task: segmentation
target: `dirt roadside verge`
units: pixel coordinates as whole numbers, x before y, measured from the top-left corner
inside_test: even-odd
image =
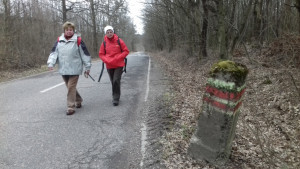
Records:
[[[300,166],[300,105],[299,101],[300,75],[300,71],[294,68],[279,67],[271,62],[265,66],[256,62],[252,62],[246,57],[236,57],[234,61],[245,64],[250,70],[247,80],[247,88],[243,100],[243,104],[238,122],[236,134],[233,144],[232,153],[227,165],[218,167],[227,169],[240,168],[296,168]],[[152,58],[163,68],[164,73],[169,79],[170,85],[170,89],[167,93],[169,98],[167,102],[161,106],[166,116],[163,121],[164,126],[168,126],[161,131],[161,136],[159,140],[161,147],[161,158],[159,161],[167,168],[218,168],[204,161],[199,163],[194,161],[186,153],[189,145],[189,141],[195,129],[197,118],[200,114],[204,89],[210,67],[218,60],[212,59],[203,60],[200,64],[196,59],[190,58],[184,58],[176,53],[168,54],[161,52],[161,53],[151,53]],[[254,56],[252,58],[259,62],[266,62],[262,58]]]
[[[4,71],[0,71],[0,83],[22,78],[25,77],[38,74],[43,73],[47,71],[48,71],[48,69],[46,65],[45,66],[41,66],[41,68],[35,68],[27,70],[16,70]]]

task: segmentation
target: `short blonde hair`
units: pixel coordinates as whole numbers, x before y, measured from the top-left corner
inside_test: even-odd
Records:
[[[73,28],[74,32],[75,31],[75,27],[74,23],[70,22],[68,22],[68,21],[64,23],[63,26],[63,30],[65,30],[69,27]]]

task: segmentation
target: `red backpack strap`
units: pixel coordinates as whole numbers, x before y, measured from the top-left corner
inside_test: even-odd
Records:
[[[79,46],[81,43],[81,37],[79,35],[77,38],[77,45]]]

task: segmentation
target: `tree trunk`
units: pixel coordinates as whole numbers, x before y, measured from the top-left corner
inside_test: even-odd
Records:
[[[91,13],[91,17],[92,23],[93,24],[92,27],[93,40],[92,51],[94,55],[97,54],[98,47],[97,32],[96,17],[95,7],[94,4],[94,0],[90,0]]]
[[[188,22],[188,29],[189,27],[188,34],[188,38],[187,38],[189,50],[188,48],[188,54],[189,56],[193,56],[194,54],[195,49],[194,42],[195,29],[194,28],[195,23],[193,18],[194,10],[195,12],[194,7],[194,5],[192,1],[190,0],[188,2],[188,9],[190,9],[189,13]]]
[[[4,47],[4,50],[3,55],[1,58],[1,63],[0,61],[1,67],[1,69],[6,69],[6,67],[10,67],[9,59],[10,53],[11,55],[12,44],[11,29],[10,30],[11,24],[11,4],[10,0],[3,0],[4,10],[4,43],[2,43]]]
[[[284,5],[284,14],[282,19],[283,20],[281,21],[285,23],[282,23],[283,30],[289,32],[289,31],[294,29],[292,29],[293,27],[292,23],[293,25],[293,23],[291,19],[292,18],[291,11],[291,7],[289,7],[293,4],[291,4],[291,0],[286,0],[286,4],[288,5]]]
[[[228,59],[228,53],[226,47],[226,40],[225,23],[225,12],[223,0],[220,0],[218,3],[218,39],[219,51],[219,55],[220,59],[224,59],[224,60]]]
[[[280,18],[281,12],[280,14],[281,8],[280,7],[279,0],[277,0],[276,4],[277,8],[276,13],[276,28],[275,29],[276,37],[279,37],[280,21],[281,22]]]
[[[261,30],[262,17],[261,10],[261,2],[262,4],[261,0],[255,0],[253,13],[254,17],[254,21],[253,36],[255,39],[259,39],[260,34]]]
[[[232,45],[230,49],[230,55],[232,56],[237,43],[242,37],[244,35],[246,28],[247,22],[251,12],[252,6],[252,4],[253,0],[250,0],[248,4],[248,7],[246,12],[244,16],[243,17],[243,22],[242,22],[240,30],[235,30],[237,31],[236,35],[233,40]]]
[[[298,32],[300,35],[300,0],[296,0],[296,6],[298,13]]]
[[[110,10],[110,0],[108,0],[107,3],[107,14],[108,24],[111,25],[111,21]]]
[[[64,0],[62,0],[62,12],[63,18],[63,22],[64,24],[67,20],[67,16],[66,14],[67,12],[66,5],[66,1]]]
[[[266,41],[269,42],[270,26],[269,27],[270,23],[268,22],[269,20],[269,9],[270,1],[266,1],[266,6],[264,12],[265,10],[265,14],[263,20],[263,27],[262,31],[264,31],[264,34],[263,39],[266,39],[262,42]]]
[[[206,5],[207,0],[202,0],[202,2],[204,13],[202,27],[200,38],[200,53],[199,51],[200,58],[205,57],[207,57],[207,39],[208,23],[208,14],[207,3]]]

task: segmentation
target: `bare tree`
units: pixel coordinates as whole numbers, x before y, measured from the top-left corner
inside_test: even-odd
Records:
[[[2,40],[3,43],[1,51],[1,59],[0,61],[1,65],[1,69],[2,69],[6,68],[5,64],[6,65],[10,68],[9,55],[11,53],[12,35],[11,29],[8,28],[10,28],[12,23],[11,12],[11,1],[9,0],[3,0],[2,3],[3,3],[4,11],[3,33],[3,37],[4,37]]]
[[[125,0],[90,0],[86,1],[52,0],[20,0],[16,1],[4,0],[0,0],[0,39],[3,45],[0,45],[0,69],[3,70],[14,68],[21,69],[26,69],[39,66],[45,64],[53,43],[57,41],[57,37],[61,34],[62,30],[61,26],[64,22],[69,21],[74,22],[76,26],[76,30],[80,33],[88,47],[92,48],[91,52],[93,57],[97,57],[100,41],[104,35],[102,28],[110,21],[119,32],[123,40],[129,44],[129,48],[134,46],[135,30],[129,17],[127,17],[127,5]]]
[[[147,6],[144,12],[146,27],[148,27],[145,33],[146,39],[152,39],[153,44],[161,44],[157,41],[166,41],[154,49],[164,49],[169,44],[173,44],[169,51],[174,50],[177,45],[181,49],[185,48],[187,52],[187,56],[192,56],[196,54],[199,58],[207,56],[207,48],[213,49],[218,48],[220,59],[231,59],[235,49],[239,44],[243,44],[251,39],[260,40],[261,43],[266,42],[273,38],[279,37],[282,30],[282,21],[286,21],[282,17],[284,6],[282,1],[278,0],[270,0],[266,1],[260,0],[244,0],[240,1],[236,0],[190,0],[186,1],[174,0],[157,0],[153,1],[148,1]],[[160,35],[160,32],[157,32],[157,27],[164,28],[165,34]],[[172,43],[170,36],[176,37]],[[287,4],[291,4],[290,0],[285,0]],[[299,3],[294,5],[295,7],[300,6]],[[284,15],[290,18],[293,15]]]
[[[298,12],[298,19],[297,17],[298,25],[298,33],[300,33],[300,0],[295,0],[296,2],[295,6]]]
[[[225,22],[225,9],[223,0],[219,0],[217,4],[218,12],[218,39],[219,51],[219,55],[221,59],[227,59],[228,57],[228,53],[226,47],[226,41]]]
[[[97,31],[96,18],[96,14],[94,0],[90,0],[90,4],[91,16],[92,23],[93,37],[93,43],[92,47],[93,47],[92,49],[95,54],[98,49],[98,40]]]
[[[209,21],[208,17],[210,16],[208,14],[209,10],[208,12],[207,0],[202,0],[203,14],[203,20],[201,33],[200,40],[200,50],[199,55],[203,57],[207,57],[207,39],[208,25],[208,21]]]
[[[66,0],[62,0],[62,10],[63,22],[66,22],[67,20],[67,11],[66,4]]]

